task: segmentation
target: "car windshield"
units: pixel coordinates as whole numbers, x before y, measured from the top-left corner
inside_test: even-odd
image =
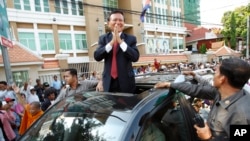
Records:
[[[88,140],[117,141],[125,128],[126,124],[130,117],[131,112],[135,105],[137,105],[143,97],[147,96],[147,94],[143,93],[139,95],[125,94],[120,94],[118,93],[114,94],[108,93],[90,92],[86,92],[81,94],[77,94],[61,101],[57,103],[48,110],[44,114],[27,132],[22,138],[21,140],[44,141],[48,140],[59,141],[65,141],[69,140],[76,141]]]

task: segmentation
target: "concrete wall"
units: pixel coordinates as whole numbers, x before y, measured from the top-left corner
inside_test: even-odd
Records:
[[[36,77],[37,79],[39,75],[38,72],[41,68],[41,66],[39,65],[30,65],[32,66],[26,65],[22,65],[24,66],[11,66],[11,71],[13,72],[24,71],[28,71],[28,75],[30,76],[28,76],[31,80],[31,84],[34,85],[35,83]],[[0,80],[2,81],[6,81],[5,72],[4,68],[2,67],[0,67]],[[26,80],[20,80],[24,82]]]

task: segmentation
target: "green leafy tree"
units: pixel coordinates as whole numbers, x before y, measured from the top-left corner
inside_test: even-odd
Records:
[[[200,48],[200,52],[201,54],[205,54],[207,51],[206,45],[204,44],[202,44]]]
[[[234,11],[231,15],[230,28],[231,29],[230,32],[230,46],[232,49],[236,49],[236,24]]]
[[[250,4],[246,5],[248,6],[242,6],[237,8],[233,11],[229,11],[225,12],[223,16],[221,21],[223,24],[223,29],[221,33],[222,33],[225,39],[227,45],[229,45],[229,44],[231,37],[231,28],[232,28],[231,24],[233,23],[232,19],[232,14],[234,14],[235,23],[234,28],[235,26],[235,35],[236,39],[240,39],[244,41],[243,44],[244,45],[246,45],[247,33],[247,18],[250,14]]]

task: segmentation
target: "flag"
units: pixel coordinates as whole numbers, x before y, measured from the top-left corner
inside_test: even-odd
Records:
[[[144,18],[147,10],[148,9],[150,8],[150,4],[151,0],[144,0],[143,6],[144,4],[140,17],[141,22],[144,22]]]

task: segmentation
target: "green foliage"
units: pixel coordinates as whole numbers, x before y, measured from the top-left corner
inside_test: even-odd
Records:
[[[199,51],[201,54],[205,54],[207,51],[206,45],[204,44],[202,44]]]
[[[250,4],[246,5],[248,6],[242,6],[237,8],[233,11],[229,11],[225,12],[222,19],[223,27],[222,34],[224,35],[226,43],[228,43],[232,44],[233,40],[231,43],[230,38],[231,40],[233,32],[235,32],[235,36],[236,38],[240,38],[246,41],[247,35],[247,18],[250,14]],[[234,45],[230,45],[233,46],[235,46]],[[233,24],[235,25],[232,25]],[[233,28],[235,29],[232,29]]]
[[[231,28],[230,33],[230,46],[232,49],[236,49],[236,23],[234,11],[231,15],[230,28]]]

